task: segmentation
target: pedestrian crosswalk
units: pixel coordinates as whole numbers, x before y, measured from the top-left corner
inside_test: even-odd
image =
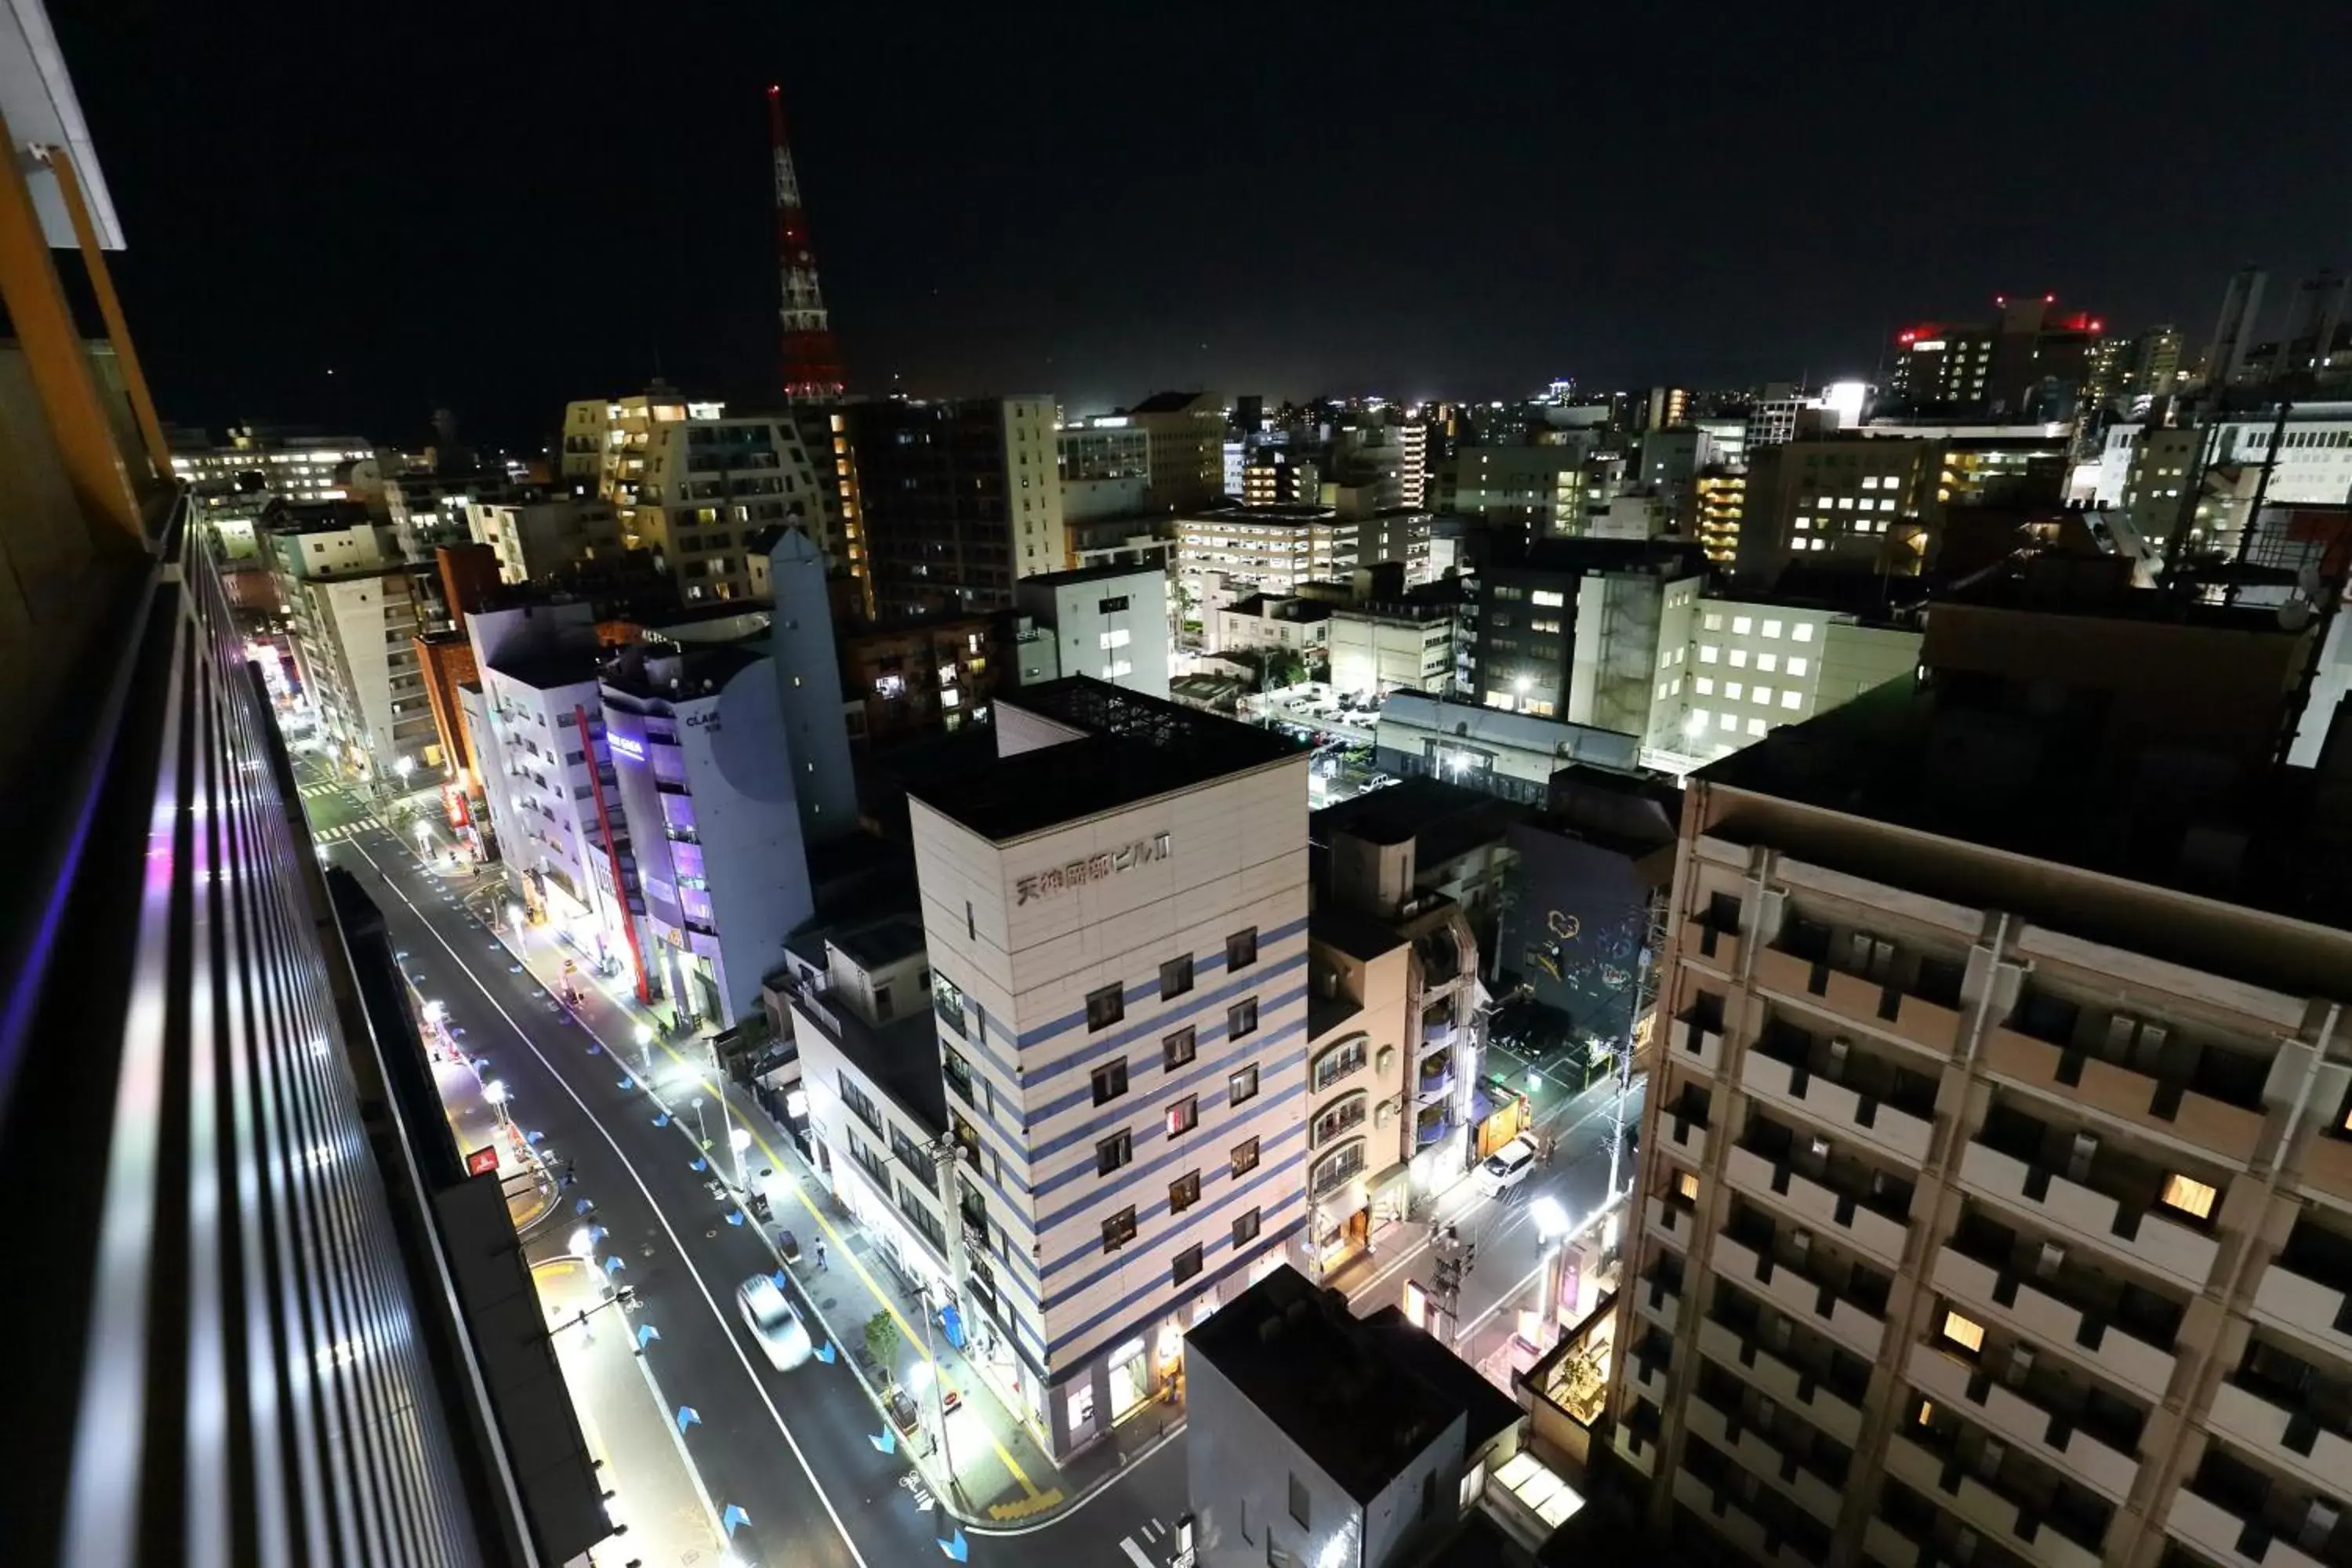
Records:
[[[349,822],[316,830],[313,834],[314,841],[322,844],[338,842],[370,829],[374,825],[368,822]]]
[[[331,781],[322,781],[299,785],[299,793],[303,800],[314,800],[329,795],[343,791],[347,786],[340,782]]]

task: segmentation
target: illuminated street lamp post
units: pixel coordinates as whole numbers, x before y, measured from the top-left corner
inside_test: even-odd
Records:
[[[635,1026],[635,1037],[641,1052],[641,1070],[644,1077],[650,1080],[653,1069],[650,1048],[654,1037],[654,1031],[649,1025],[640,1023]]]
[[[707,1152],[711,1145],[707,1134],[703,1112],[705,1098],[698,1094],[692,1102],[697,1120],[698,1151]]]

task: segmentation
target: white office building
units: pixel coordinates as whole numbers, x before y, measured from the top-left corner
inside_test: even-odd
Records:
[[[428,611],[411,570],[398,561],[389,531],[349,502],[296,507],[275,505],[264,514],[258,537],[266,548],[278,595],[292,622],[294,652],[304,689],[341,761],[355,768],[395,775],[404,758],[411,768],[440,765],[438,740],[420,672],[415,641]]]
[[[1355,521],[1341,522],[1333,509],[1318,506],[1286,507],[1222,508],[1177,518],[1177,577],[1193,615],[1205,622],[1220,608],[1255,591],[1287,598],[1304,583],[1332,580],[1344,566],[1352,567],[1360,528]]]
[[[618,519],[611,503],[593,495],[541,495],[473,501],[467,508],[467,531],[473,542],[489,545],[497,555],[501,581],[518,584],[546,578],[577,561],[620,552]]]
[[[1452,605],[1403,602],[1334,606],[1326,628],[1329,664],[1329,685],[1338,692],[1368,696],[1404,689],[1443,697],[1453,687],[1455,661],[1455,616]]]
[[[1916,627],[1868,619],[1830,606],[1703,597],[1692,584],[1670,592],[1658,637],[1652,719],[1641,755],[1643,765],[1680,776],[1788,725],[1803,721],[1916,668],[1922,637]]]
[[[997,758],[977,769],[912,791],[912,832],[960,1181],[966,1289],[1033,1368],[1034,1413],[1057,1457],[1086,1447],[1145,1404],[1181,1363],[1182,1331],[1282,1258],[1304,1222],[1308,879],[1306,754],[1274,734],[1082,678],[997,699]]]
[[[1159,699],[1168,697],[1173,631],[1169,617],[1168,574],[1157,563],[1140,566],[1107,565],[1023,577],[1014,584],[1014,608],[1051,634],[1056,650],[1053,667],[1057,675],[1086,675]]]

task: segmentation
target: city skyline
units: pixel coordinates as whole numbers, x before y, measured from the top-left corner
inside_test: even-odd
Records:
[[[147,352],[166,417],[212,426],[260,417],[418,442],[434,406],[450,406],[477,440],[526,447],[552,432],[563,399],[669,381],[751,406],[776,401],[775,277],[762,93],[782,83],[818,260],[853,391],[928,395],[1045,390],[1074,409],[1105,408],[1177,384],[1289,397],[1370,390],[1402,398],[1510,396],[1566,374],[1590,386],[1884,377],[1891,335],[1909,320],[1986,312],[1996,292],[2051,291],[2126,331],[2168,321],[2200,345],[2230,271],[2252,259],[2287,278],[2341,259],[2319,106],[2333,17],[2310,5],[2279,8],[2284,49],[2261,76],[2203,81],[2193,129],[2147,157],[2132,130],[2203,62],[2194,32],[2137,10],[2126,37],[2096,16],[1864,16],[1802,33],[1772,16],[1669,32],[1642,20],[1468,16],[1458,48],[1430,52],[1421,33],[1365,26],[1337,38],[1276,21],[1196,44],[1111,15],[1069,29],[849,12],[681,21],[673,65],[612,79],[622,14],[593,5],[551,35],[530,18],[422,14],[409,28],[430,68],[358,72],[383,92],[339,88],[352,61],[334,35],[250,5],[241,26],[166,11],[103,31],[81,15],[58,18],[68,54],[92,61],[88,109],[132,245],[121,268],[131,306],[164,324]],[[2182,206],[2195,190],[2227,190],[2226,219],[2180,230]],[[1994,49],[2031,22],[2037,47]]]

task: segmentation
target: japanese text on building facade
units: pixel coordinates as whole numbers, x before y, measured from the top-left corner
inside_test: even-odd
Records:
[[[1170,853],[1170,834],[1162,834],[1018,879],[1016,904],[1023,904],[1060,893],[1137,866],[1167,858]]]

